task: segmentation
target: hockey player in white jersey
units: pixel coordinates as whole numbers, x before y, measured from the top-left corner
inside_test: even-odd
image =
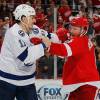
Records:
[[[36,68],[36,60],[40,58],[40,57],[44,55],[44,51],[45,45],[42,43],[40,43],[36,45],[30,41],[30,35],[32,31],[33,25],[36,21],[35,16],[35,10],[31,6],[24,4],[20,4],[22,5],[17,6],[14,12],[14,15],[16,20],[16,24],[13,25],[6,33],[3,44],[1,49],[0,60],[0,100],[14,100],[15,96],[17,99],[18,100],[38,100],[36,92],[35,83],[34,85],[35,80]]]

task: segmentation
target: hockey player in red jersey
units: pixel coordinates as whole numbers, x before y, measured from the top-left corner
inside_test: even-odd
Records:
[[[49,51],[51,54],[60,56],[67,57],[68,58],[64,65],[63,70],[63,83],[64,91],[66,91],[66,93],[70,93],[68,97],[68,100],[93,100],[95,99],[98,88],[100,88],[100,83],[99,76],[96,65],[95,60],[94,46],[91,41],[86,34],[88,31],[88,22],[87,18],[74,18],[76,19],[72,19],[70,23],[70,27],[69,30],[72,36],[72,39],[70,41],[63,43],[60,44],[54,43],[50,41],[46,38],[43,37],[42,41],[44,42],[49,49]]]

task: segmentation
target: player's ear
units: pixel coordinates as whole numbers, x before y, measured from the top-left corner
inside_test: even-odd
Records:
[[[21,18],[21,20],[23,23],[26,19],[26,16],[23,15]]]

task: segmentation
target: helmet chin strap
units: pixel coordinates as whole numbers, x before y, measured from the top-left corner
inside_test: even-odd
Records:
[[[87,29],[83,29],[83,27],[81,31],[80,37],[86,35],[88,31],[88,27]]]

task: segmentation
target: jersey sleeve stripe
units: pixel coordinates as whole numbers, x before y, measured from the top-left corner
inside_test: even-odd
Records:
[[[70,47],[67,43],[64,43],[65,46],[68,54],[68,56],[72,56],[72,51]]]
[[[28,46],[17,58],[22,61],[24,61],[28,55]]]

